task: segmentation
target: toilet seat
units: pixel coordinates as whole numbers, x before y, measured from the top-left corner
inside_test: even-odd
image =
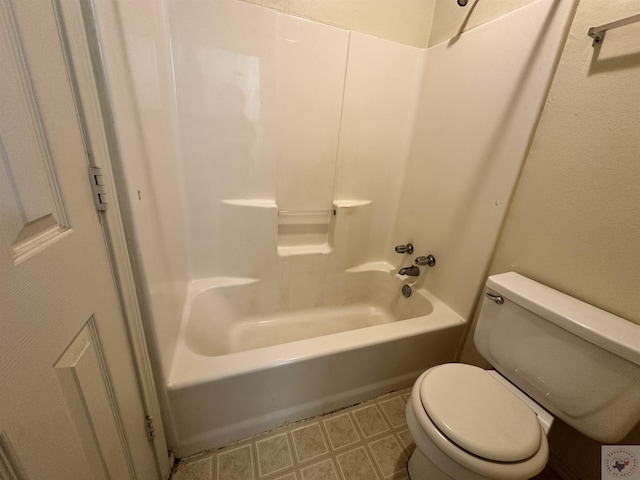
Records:
[[[414,385],[407,409],[407,416],[410,430],[418,446],[423,453],[430,452],[429,456],[434,463],[444,471],[455,478],[462,479],[482,479],[486,478],[507,480],[528,479],[542,471],[548,460],[549,449],[547,439],[541,424],[537,425],[540,432],[540,442],[539,449],[532,456],[521,461],[505,462],[490,460],[469,452],[459,446],[447,437],[433,422],[427,413],[422,402],[420,390],[424,379],[432,370],[442,368],[440,365],[424,372],[418,379]]]
[[[541,439],[540,424],[535,413],[486,371],[477,367],[465,364],[451,363],[429,370],[420,384],[420,399],[430,419],[442,433],[454,443],[470,453],[489,460],[503,462],[515,462],[525,460],[539,451]]]

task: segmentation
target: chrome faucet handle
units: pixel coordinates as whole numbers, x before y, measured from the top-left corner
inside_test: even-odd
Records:
[[[409,243],[405,245],[397,245],[394,250],[398,253],[402,254],[409,253],[407,254],[412,254],[414,250],[413,245]]]
[[[416,265],[433,267],[436,263],[436,259],[433,255],[429,254],[430,255],[416,257],[415,262]]]

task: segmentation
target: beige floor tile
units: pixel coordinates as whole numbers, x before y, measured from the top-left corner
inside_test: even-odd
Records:
[[[291,472],[291,473],[276,478],[273,480],[298,480],[298,478],[295,472]]]
[[[255,480],[253,465],[253,461],[250,444],[245,445],[220,452],[217,456],[217,480]]]
[[[180,459],[171,480],[374,480],[378,479],[397,480],[409,480],[406,471],[406,462],[415,447],[404,417],[404,410],[410,389],[388,394],[368,402],[322,417],[301,422],[236,443],[206,456],[202,454],[188,458]]]
[[[336,456],[340,469],[345,480],[373,480],[379,478],[377,475],[369,457],[366,452],[364,447],[359,447],[357,448]]]
[[[403,397],[406,395],[410,394],[411,390],[411,386],[407,388],[403,389],[392,392],[381,396],[374,399],[373,400],[380,402],[390,399],[397,396]]]
[[[330,458],[323,461],[306,467],[305,467],[300,470],[302,476],[302,480],[338,480],[338,475],[334,464]]]
[[[352,412],[365,438],[385,432],[389,430],[389,427],[383,418],[377,406],[373,404],[360,409],[357,409]]]
[[[414,441],[408,429],[404,429],[396,432],[402,443],[404,447],[413,447],[415,446]]]
[[[401,395],[396,397],[378,402],[379,405],[392,427],[398,427],[406,425],[406,418],[405,414],[406,402]]]
[[[178,467],[172,477],[173,480],[212,480],[212,458],[208,456],[199,460],[186,463],[179,464]]]
[[[352,445],[360,440],[360,437],[356,430],[351,418],[348,413],[345,413],[328,418],[322,421],[328,434],[331,445],[333,449],[339,449],[347,446]]]
[[[374,441],[369,444],[374,460],[385,478],[390,478],[397,474],[404,472],[406,470],[407,458],[401,446],[393,435],[389,435],[379,440]]]
[[[269,475],[283,470],[289,467],[293,466],[293,461],[286,432],[261,439],[256,442],[256,447],[258,459],[259,472],[261,476]]]
[[[291,433],[297,460],[301,463],[318,457],[329,452],[328,448],[323,437],[320,425],[318,422],[298,428],[291,430]]]

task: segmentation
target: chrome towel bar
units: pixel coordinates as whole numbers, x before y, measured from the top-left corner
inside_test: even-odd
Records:
[[[592,37],[593,41],[592,46],[594,47],[602,42],[604,38],[605,34],[607,30],[616,28],[640,21],[640,14],[637,14],[624,19],[602,25],[595,27],[591,27],[588,31],[588,36]]]

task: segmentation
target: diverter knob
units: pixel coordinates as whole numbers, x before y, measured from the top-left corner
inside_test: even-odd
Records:
[[[402,254],[409,253],[407,254],[412,254],[414,250],[413,245],[409,243],[405,245],[399,245],[395,247],[395,251],[398,253]]]
[[[428,266],[432,267],[436,264],[436,260],[434,256],[430,254],[429,255],[416,257],[415,262],[416,265],[423,266]]]

